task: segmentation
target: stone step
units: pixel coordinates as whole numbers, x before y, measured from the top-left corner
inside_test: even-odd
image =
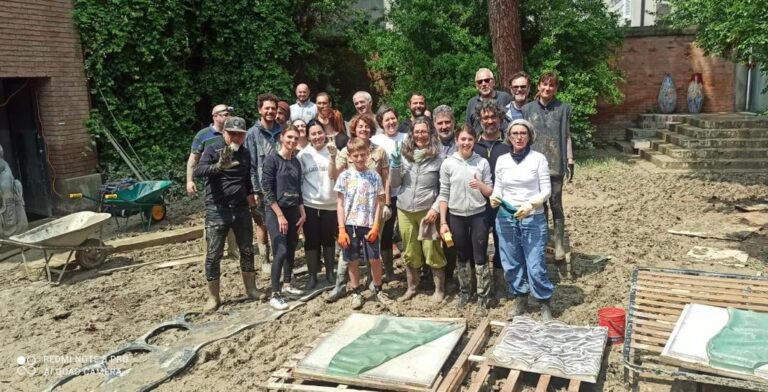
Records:
[[[768,148],[768,138],[696,138],[667,131],[663,131],[656,135],[660,138],[663,136],[663,140],[668,143],[671,143],[683,148]]]
[[[647,139],[656,137],[657,131],[667,129],[665,128],[627,128],[625,132],[626,134],[626,140],[639,139]]]
[[[762,148],[708,148],[686,149],[670,144],[660,144],[656,150],[670,157],[678,159],[768,159],[768,149]]]
[[[768,128],[768,117],[762,116],[757,116],[749,114],[739,114],[738,113],[725,115],[702,115],[695,117],[691,117],[685,118],[682,122],[698,128],[711,129],[723,129],[746,128]]]
[[[629,141],[618,140],[614,140],[613,142],[613,146],[623,153],[625,154],[629,154],[633,155],[637,153],[636,152]]]
[[[764,169],[768,170],[768,159],[752,158],[754,159],[678,159],[665,155],[660,152],[649,149],[640,151],[641,157],[659,167],[665,169],[707,170],[760,170]]]
[[[720,128],[717,129],[703,128],[696,127],[688,124],[675,124],[670,126],[670,130],[686,136],[705,139],[718,138],[748,139],[751,138],[768,138],[768,128],[732,128],[728,129]]]

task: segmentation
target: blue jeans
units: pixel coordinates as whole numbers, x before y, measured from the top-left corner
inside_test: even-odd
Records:
[[[501,263],[504,270],[504,276],[510,293],[514,295],[526,295],[530,292],[534,298],[544,300],[551,298],[554,287],[548,276],[544,252],[548,237],[547,224],[545,214],[533,214],[521,220],[505,214],[498,214],[495,227],[498,233],[500,240]]]
[[[206,254],[205,271],[207,281],[214,281],[220,278],[220,264],[223,254],[224,246],[228,232],[233,230],[240,253],[240,269],[244,272],[254,272],[254,257],[252,244],[253,232],[252,219],[247,206],[235,207],[212,205],[207,205],[205,222],[206,228],[205,233],[208,246]]]

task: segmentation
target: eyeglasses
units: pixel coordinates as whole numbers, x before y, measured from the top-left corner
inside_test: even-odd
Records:
[[[476,80],[476,84],[479,85],[492,83],[491,82],[495,79],[491,78],[486,78],[484,79],[480,79]]]
[[[225,110],[226,111],[220,111],[213,114],[216,115],[226,117],[230,117],[231,115],[231,113]]]
[[[525,85],[521,85],[515,86],[514,85],[510,87],[512,88],[510,89],[515,90],[523,90],[527,88],[529,86]]]
[[[511,132],[509,135],[510,138],[521,138],[529,135],[528,134],[527,132]]]

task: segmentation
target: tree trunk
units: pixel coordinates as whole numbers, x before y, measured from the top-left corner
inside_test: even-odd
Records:
[[[488,0],[489,23],[494,57],[497,65],[496,88],[500,90],[508,91],[512,75],[516,72],[523,70],[522,46],[519,7],[519,0]]]

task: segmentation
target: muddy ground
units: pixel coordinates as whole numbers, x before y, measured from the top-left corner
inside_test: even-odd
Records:
[[[765,273],[768,256],[768,231],[765,227],[742,242],[687,237],[666,233],[669,228],[708,216],[734,213],[736,203],[757,203],[768,198],[768,180],[765,175],[689,175],[653,173],[616,152],[599,150],[580,154],[574,182],[565,187],[564,200],[576,279],[557,283],[553,306],[554,317],[573,325],[597,324],[596,310],[603,307],[627,307],[630,271],[639,266],[682,268],[750,274]],[[79,359],[101,355],[147,332],[153,326],[188,311],[200,310],[206,293],[202,262],[155,270],[147,267],[104,274],[93,271],[76,271],[66,276],[62,285],[56,287],[27,278],[15,260],[0,262],[0,391],[40,390],[76,366]],[[287,360],[351,313],[348,300],[327,304],[320,297],[266,325],[214,343],[202,349],[191,367],[158,387],[157,391],[253,390]],[[421,295],[408,304],[395,304],[387,310],[377,303],[367,302],[362,311],[370,313],[388,312],[402,316],[465,317],[471,331],[478,323],[473,306],[461,312],[454,305],[454,290],[443,304],[436,306],[429,301],[426,285]],[[200,253],[200,241],[114,255],[100,269],[108,269],[127,264],[175,258]],[[745,267],[687,261],[685,255],[695,245],[742,249],[751,256]],[[232,301],[243,296],[237,263],[227,259],[222,266],[222,296],[225,309],[255,309],[261,303]],[[597,385],[583,384],[582,390],[625,391],[620,348],[615,346],[608,353]],[[186,199],[171,205],[169,219],[152,230],[164,230],[203,222],[197,211],[203,203]],[[21,372],[17,363],[19,355],[38,360],[33,372]],[[490,311],[490,318],[505,320],[511,303],[505,302]],[[61,390],[86,390],[98,380],[85,378]],[[393,283],[386,288],[394,297],[404,292],[404,283]],[[261,289],[268,284],[268,275],[260,273],[258,285]],[[536,381],[527,379],[525,389],[533,390]],[[159,341],[171,341],[177,337],[173,332]],[[611,256],[608,261],[593,263],[599,256]],[[136,219],[130,229],[140,231]],[[538,318],[532,303],[528,310]],[[566,388],[564,383],[554,383],[556,388]]]

